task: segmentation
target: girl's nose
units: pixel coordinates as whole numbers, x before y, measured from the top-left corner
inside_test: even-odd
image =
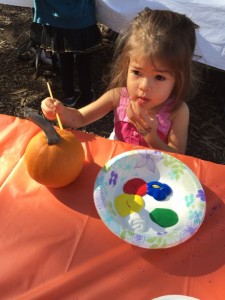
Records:
[[[140,89],[144,90],[145,91],[149,91],[151,87],[151,83],[149,78],[143,77],[141,80],[140,85]]]

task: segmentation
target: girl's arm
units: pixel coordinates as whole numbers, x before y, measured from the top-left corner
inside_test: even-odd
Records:
[[[47,98],[42,101],[41,106],[43,113],[45,117],[51,120],[56,120],[56,112],[58,113],[63,124],[63,125],[67,126],[71,128],[79,128],[94,122],[98,120],[114,109],[118,106],[120,90],[118,89],[114,89],[108,91],[104,94],[97,100],[86,106],[78,110],[73,108],[65,107],[60,101],[55,99]]]
[[[80,109],[79,110],[79,111],[82,116],[82,126],[84,126],[94,122],[100,119],[113,110],[117,107],[119,103],[120,93],[120,89],[113,89],[108,91],[104,94],[97,100],[86,106]]]
[[[171,129],[168,138],[168,144],[171,148],[173,153],[174,152],[184,154],[186,150],[188,136],[189,118],[189,109],[186,103],[183,103],[179,109],[173,115],[171,120],[172,124],[171,125]]]

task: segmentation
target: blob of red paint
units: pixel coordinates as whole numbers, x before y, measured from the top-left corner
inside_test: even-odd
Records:
[[[139,178],[134,178],[129,180],[124,184],[123,188],[123,192],[129,194],[136,194],[142,196],[144,196],[147,192],[147,183],[143,180]]]

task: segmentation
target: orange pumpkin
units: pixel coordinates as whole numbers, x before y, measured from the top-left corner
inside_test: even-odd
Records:
[[[84,151],[81,143],[72,133],[64,129],[59,129],[56,131],[52,124],[38,115],[28,117],[44,130],[39,133],[31,139],[26,149],[24,158],[26,167],[29,174],[35,181],[48,187],[55,188],[63,187],[69,184],[77,178],[83,168],[84,160]]]

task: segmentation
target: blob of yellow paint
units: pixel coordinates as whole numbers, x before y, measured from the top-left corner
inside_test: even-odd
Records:
[[[134,194],[121,194],[115,198],[114,203],[115,208],[118,214],[123,217],[127,217],[126,216],[135,212],[139,212],[144,206],[144,201],[142,197],[138,195]]]

